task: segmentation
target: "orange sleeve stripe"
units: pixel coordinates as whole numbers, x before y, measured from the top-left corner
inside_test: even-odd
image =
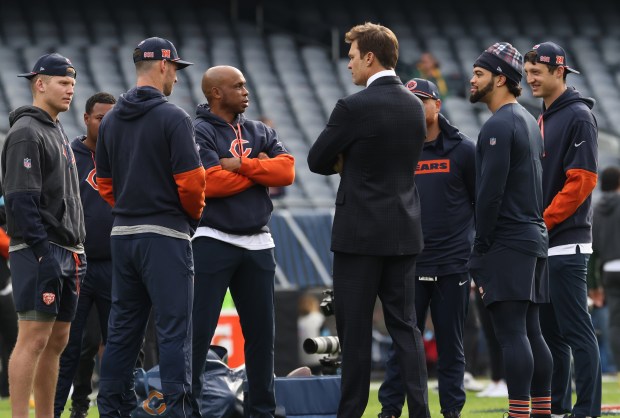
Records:
[[[8,259],[9,255],[9,252],[10,238],[7,234],[3,228],[0,228],[0,255],[6,259]]]
[[[205,187],[205,172],[204,167],[201,166],[189,171],[173,175],[176,184],[181,204],[187,214],[194,219],[199,219],[205,204],[205,195],[204,191]]]
[[[239,173],[243,174],[255,182],[267,187],[278,187],[291,185],[295,179],[294,157],[288,154],[281,154],[272,158],[262,159],[256,158],[246,159],[242,159],[242,164],[239,169]]]
[[[543,215],[546,226],[550,230],[557,225],[572,216],[582,203],[589,197],[596,185],[598,176],[593,172],[581,169],[571,169],[566,172],[567,178],[563,188],[560,191],[553,199],[551,203],[545,210]]]
[[[111,206],[114,207],[115,203],[115,200],[113,192],[113,183],[111,178],[107,178],[97,177],[97,184],[99,193],[104,200]]]
[[[206,183],[205,190],[205,194],[206,198],[216,198],[232,196],[252,187],[255,183],[244,175],[221,169],[223,168],[219,165],[208,168],[205,172]]]

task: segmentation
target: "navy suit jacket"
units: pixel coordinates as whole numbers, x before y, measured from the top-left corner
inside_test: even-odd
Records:
[[[423,106],[420,100],[404,86],[397,76],[383,76],[374,81],[365,89],[338,101],[325,128],[309,151],[308,164],[311,171],[325,175],[335,174],[333,167],[340,153],[344,158],[344,166],[336,199],[336,209],[332,232],[331,251],[356,254],[385,256],[418,254],[423,248],[419,200],[414,181],[414,173],[426,136],[426,127]]]

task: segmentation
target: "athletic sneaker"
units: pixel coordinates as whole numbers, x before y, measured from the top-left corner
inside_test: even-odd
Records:
[[[470,391],[479,392],[483,390],[484,386],[483,384],[477,381],[476,380],[471,373],[465,371],[464,375],[464,379],[463,381],[465,390]]]
[[[71,418],[85,418],[88,414],[88,409],[86,409],[78,408],[75,407],[70,409],[71,412],[70,417]]]
[[[503,379],[497,382],[491,381],[486,388],[476,395],[478,397],[486,397],[499,398],[508,396],[508,392],[506,384]]]

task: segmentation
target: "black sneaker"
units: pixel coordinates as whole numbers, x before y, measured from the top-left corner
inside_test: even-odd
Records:
[[[71,413],[70,414],[70,418],[83,418],[87,417],[88,413],[88,409],[78,408],[70,408]]]
[[[378,418],[394,418],[394,417],[391,413],[385,412],[381,412],[378,414]]]
[[[450,412],[443,413],[444,418],[461,418],[461,416],[460,411],[448,411]]]

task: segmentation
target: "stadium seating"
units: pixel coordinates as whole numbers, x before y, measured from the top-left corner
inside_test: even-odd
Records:
[[[330,213],[338,183],[337,175],[327,178],[310,173],[305,162],[308,149],[324,127],[337,100],[362,88],[352,84],[347,58],[348,46],[342,41],[345,31],[353,25],[367,20],[391,26],[400,40],[400,63],[412,66],[423,51],[435,53],[451,90],[444,102],[444,112],[464,132],[475,139],[482,123],[490,116],[486,106],[469,104],[467,88],[473,61],[489,45],[498,41],[510,41],[524,54],[537,42],[553,40],[565,47],[571,65],[583,72],[581,76],[570,75],[568,81],[584,94],[596,98],[595,114],[605,138],[601,143],[601,152],[608,163],[620,161],[618,147],[620,95],[620,5],[616,2],[589,0],[587,10],[578,0],[566,0],[561,3],[526,0],[497,9],[487,0],[477,2],[475,7],[457,0],[441,0],[423,3],[398,0],[342,2],[289,0],[210,2],[195,0],[144,3],[137,0],[111,0],[104,2],[81,2],[77,0],[35,0],[27,2],[0,2],[0,115],[31,101],[29,86],[15,74],[30,70],[33,62],[45,52],[59,51],[75,63],[78,75],[73,106],[61,119],[68,136],[74,137],[83,133],[83,108],[87,98],[97,91],[107,91],[117,96],[135,83],[132,50],[140,40],[150,36],[166,37],[175,43],[182,58],[196,63],[178,74],[178,82],[170,99],[193,116],[197,104],[205,101],[201,88],[201,76],[212,65],[232,65],[240,68],[247,78],[251,103],[246,113],[249,118],[270,118],[284,144],[296,158],[296,181],[275,204],[276,210],[271,225],[279,243],[276,253],[280,261],[291,256],[295,263],[280,262],[278,273],[281,286],[320,286],[329,284],[329,255],[316,248],[328,248]],[[524,84],[521,102],[535,114],[541,105]],[[324,208],[314,220],[302,208]],[[0,134],[9,130],[8,118],[1,117]]]

